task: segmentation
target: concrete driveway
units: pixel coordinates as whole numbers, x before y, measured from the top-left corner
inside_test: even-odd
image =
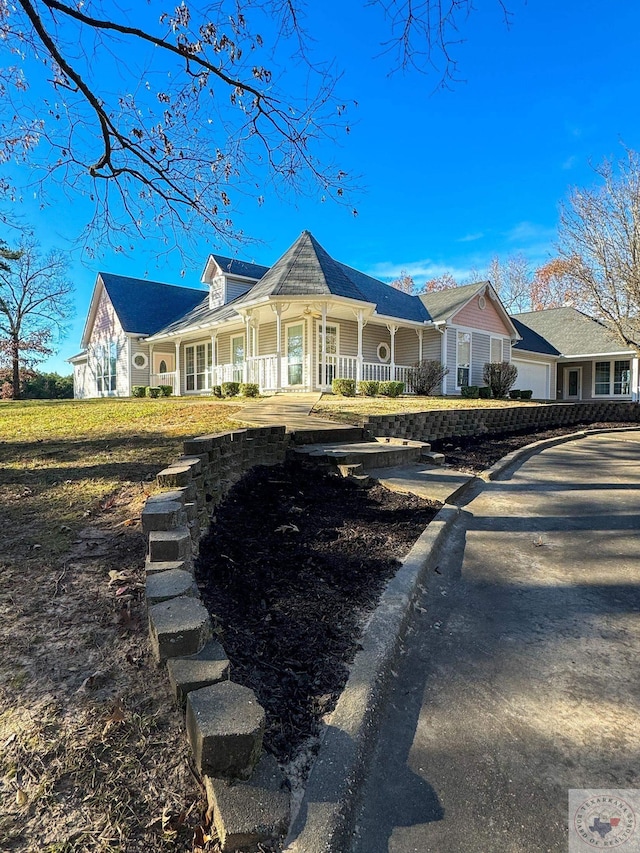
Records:
[[[419,603],[395,677],[353,842],[352,853],[532,853],[568,851],[567,802],[569,788],[640,789],[640,434],[631,432],[595,436],[549,449],[529,459],[504,480],[491,483],[465,507],[438,569],[437,583]]]

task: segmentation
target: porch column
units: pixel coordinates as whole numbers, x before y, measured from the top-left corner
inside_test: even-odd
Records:
[[[356,382],[358,383],[362,381],[363,377],[363,337],[364,313],[362,309],[358,309],[357,314],[357,352],[356,375]]]
[[[321,342],[321,383],[324,388],[327,384],[327,372],[326,349],[326,331],[327,309],[326,304],[322,304],[322,319]]]
[[[276,391],[282,391],[282,315],[282,307],[280,303],[272,307],[276,315]]]
[[[181,396],[181,378],[180,374],[181,370],[180,359],[180,351],[181,339],[177,339],[175,342],[175,363],[176,367],[175,386],[175,390],[174,392],[176,396]]]
[[[251,323],[250,315],[248,312],[245,318],[245,354],[243,366],[243,381],[245,384],[249,382],[248,375],[248,367],[250,355],[251,335],[250,323]]]
[[[215,379],[215,369],[217,365],[217,332],[212,332],[211,336],[212,356],[212,364],[211,369],[210,384],[212,388],[216,384]]]
[[[153,361],[153,354],[154,346],[151,342],[149,345],[149,364],[150,384],[153,384],[152,378],[155,373]]]
[[[419,345],[418,350],[419,348],[419,355],[418,360],[420,363],[423,359],[423,330],[418,328],[417,332]]]
[[[387,327],[390,333],[390,360],[391,380],[395,382],[395,337],[397,330],[397,325],[393,324],[389,324]]]

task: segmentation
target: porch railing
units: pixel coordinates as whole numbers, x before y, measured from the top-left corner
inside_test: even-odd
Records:
[[[152,373],[150,376],[150,382],[151,386],[167,385],[172,387],[173,394],[177,394],[178,391],[177,386],[177,376],[175,370],[174,372]]]

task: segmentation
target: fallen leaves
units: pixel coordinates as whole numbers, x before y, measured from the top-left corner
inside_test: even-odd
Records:
[[[113,708],[107,719],[101,735],[103,739],[112,726],[126,722],[125,710],[121,700],[119,698],[115,703]]]

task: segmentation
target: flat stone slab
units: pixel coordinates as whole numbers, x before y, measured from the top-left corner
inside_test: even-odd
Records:
[[[470,483],[476,479],[474,475],[457,471],[447,466],[428,466],[423,463],[387,468],[369,469],[368,474],[386,487],[393,491],[415,494],[423,498],[434,500],[444,503],[455,504],[459,493]]]
[[[231,784],[228,780],[204,776],[210,816],[219,836],[222,853],[239,850],[256,851],[259,844],[278,841],[286,833],[290,815],[290,795],[285,786],[285,779],[273,756],[264,754],[248,782]]]
[[[152,561],[147,557],[145,564],[145,568],[147,575],[162,572],[174,570],[183,570],[188,571],[193,575],[193,568],[191,559],[172,561]]]
[[[187,596],[198,597],[198,590],[193,575],[184,569],[172,569],[162,572],[157,572],[149,574],[146,580],[146,601],[149,606],[181,596]]]
[[[163,503],[169,501],[176,501],[183,504],[185,500],[185,494],[186,492],[184,488],[178,488],[157,493],[147,498],[146,505],[158,502]]]
[[[167,669],[170,682],[177,702],[182,708],[186,704],[187,696],[192,691],[229,679],[230,669],[229,661],[223,648],[219,642],[211,639],[198,654],[189,657],[172,659],[167,662]]]
[[[423,447],[422,443],[399,439],[394,439],[388,443],[384,441],[338,443],[307,445],[292,448],[294,453],[319,461],[323,459],[327,461],[342,466],[353,464],[361,464],[368,470],[374,467],[389,467],[402,464],[405,460],[407,465],[417,461],[420,457]]]
[[[162,470],[157,476],[157,482],[159,486],[163,486],[169,488],[182,487],[188,485],[192,478],[192,470],[190,466],[186,465],[174,465]]]
[[[186,721],[187,733],[198,769],[204,774],[239,779],[247,779],[260,758],[265,724],[265,713],[252,690],[230,681],[224,681],[189,693],[187,699]]]
[[[192,597],[183,596],[153,605],[149,610],[149,629],[151,646],[154,656],[159,663],[164,663],[168,658],[186,656],[198,653],[212,636],[212,627],[210,615],[200,600]]]
[[[160,530],[172,530],[177,528],[183,523],[184,517],[183,503],[178,501],[166,501],[147,501],[141,513],[142,527],[144,533]]]

